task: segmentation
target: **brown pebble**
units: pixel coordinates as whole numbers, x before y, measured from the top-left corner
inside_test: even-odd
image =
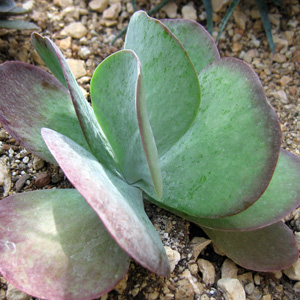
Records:
[[[294,62],[298,62],[299,64],[300,60],[300,50],[298,50],[294,52],[292,60]]]
[[[45,172],[42,173],[41,172],[35,180],[35,183],[36,187],[41,188],[45,186],[50,183],[50,180],[51,178],[49,174]]]
[[[8,151],[9,150],[11,146],[7,144],[5,144],[1,147],[6,151]]]
[[[16,192],[19,192],[23,187],[25,183],[28,179],[30,179],[31,176],[29,174],[25,174],[21,176],[17,181],[15,185],[15,188]]]

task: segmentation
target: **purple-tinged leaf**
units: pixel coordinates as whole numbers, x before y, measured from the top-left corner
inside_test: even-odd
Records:
[[[300,159],[287,151],[282,149],[279,158],[274,174],[268,187],[262,196],[251,206],[246,210],[236,215],[224,218],[212,219],[188,218],[193,222],[197,223],[198,225],[221,230],[232,230],[237,231],[252,230],[267,226],[279,221],[295,209],[300,206]]]
[[[185,50],[169,29],[160,22],[147,16],[145,12],[140,11],[135,13],[132,17],[128,28],[124,48],[133,50],[139,58],[141,63],[145,86],[145,93],[150,123],[160,157],[174,145],[185,133],[189,128],[194,120],[198,112],[200,103],[200,88],[196,72]]]
[[[129,257],[114,241],[95,212],[75,189],[35,191],[14,195],[0,201],[0,273],[16,287],[31,295],[42,299],[75,300],[95,299],[111,290],[126,274],[129,264]]]
[[[197,74],[208,65],[214,61],[220,59],[220,55],[216,45],[211,35],[207,32],[205,28],[198,23],[192,20],[184,19],[165,19],[161,21],[172,32],[182,45],[187,52],[196,70]]]
[[[127,182],[133,184],[138,181],[142,180],[151,186],[155,187],[156,193],[160,199],[162,195],[162,181],[157,151],[147,114],[147,110],[143,88],[142,76],[139,62],[137,56],[131,50],[122,50],[110,56],[101,63],[96,70],[91,81],[91,98],[94,111],[98,121],[104,133],[113,149],[122,173]]]
[[[48,38],[44,38],[35,32],[32,36],[33,43],[35,48],[47,66],[53,73],[69,90],[79,122],[88,144],[92,152],[101,163],[116,174],[118,174],[119,168],[116,162],[114,152],[106,138],[101,128],[98,123],[93,111],[83,95],[64,57],[56,45]]]
[[[236,59],[221,59],[214,62],[201,71],[199,78],[201,89],[201,106],[196,119],[188,131],[160,160],[164,186],[164,194],[162,200],[157,203],[174,212],[184,213],[190,216],[205,218],[214,218],[230,216],[246,209],[260,197],[268,186],[276,166],[281,143],[281,133],[279,124],[276,114],[267,101],[263,88],[255,72],[245,63]],[[154,194],[149,194],[150,197],[155,198]],[[147,192],[147,187],[142,187]]]
[[[257,230],[251,231],[234,232],[230,231],[222,231],[205,228],[203,229],[209,237],[218,247],[222,251],[230,258],[242,267],[261,272],[271,272],[284,269],[289,267],[298,259],[299,253],[296,241],[292,231],[281,221],[274,224]]]
[[[160,275],[168,276],[170,272],[169,263],[164,248],[157,232],[145,213],[143,205],[142,191],[136,188],[131,186],[108,171],[100,164],[92,154],[66,137],[50,129],[42,128],[42,135],[49,149],[70,181],[96,212],[109,232],[122,249],[127,252],[130,256],[143,266]]]
[[[87,149],[89,149],[81,129],[68,91],[62,86],[58,80],[45,71],[37,67],[21,62],[7,62],[0,65],[0,84],[1,88],[0,99],[0,122],[5,129],[29,151],[48,161],[56,163],[44,142],[40,133],[41,128],[46,126],[64,134],[72,139]]]

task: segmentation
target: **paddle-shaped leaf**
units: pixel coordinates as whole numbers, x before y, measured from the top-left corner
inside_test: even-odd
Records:
[[[197,74],[208,65],[212,62],[221,58],[218,50],[213,39],[209,33],[198,23],[192,20],[182,19],[165,19],[161,21],[173,33],[183,46],[187,52],[193,64]]]
[[[147,184],[155,187],[156,193],[160,199],[162,195],[162,181],[157,151],[148,118],[143,86],[143,80],[139,62],[137,56],[131,50],[123,50],[110,56],[99,65],[94,74],[91,83],[91,98],[94,111],[98,121],[102,129],[113,149],[122,173],[127,181],[132,184],[142,179]]]
[[[300,205],[300,159],[287,151],[282,149],[279,158],[274,174],[267,189],[257,202],[256,202],[246,210],[240,213],[230,217],[217,219],[209,219],[191,218],[190,220],[200,225],[221,230],[236,230],[240,231],[245,230],[252,230],[267,226],[281,220]]]
[[[197,115],[200,102],[200,95],[199,84],[195,70],[190,60],[182,46],[170,31],[160,22],[152,18],[148,17],[146,13],[140,11],[134,14],[131,19],[127,32],[125,43],[125,49],[130,49],[134,51],[140,59],[145,85],[145,92],[150,122],[157,147],[160,156],[172,147],[177,140],[184,135]]]
[[[199,79],[201,86],[201,106],[197,118],[187,132],[160,160],[164,185],[164,196],[159,203],[176,213],[184,213],[191,216],[210,218],[224,217],[235,214],[247,208],[259,198],[269,183],[276,165],[281,141],[281,134],[278,120],[275,113],[266,100],[263,89],[256,74],[247,64],[235,59],[222,59],[212,63],[200,73]],[[154,199],[155,195],[149,194]]]
[[[262,272],[270,272],[287,268],[293,264],[297,259],[299,255],[295,238],[292,231],[281,221],[274,224],[257,230],[251,231],[234,232],[214,230],[213,229],[203,228],[211,240],[216,243],[219,249],[225,253],[230,258],[238,264],[245,268]]]
[[[116,174],[118,174],[119,168],[117,164],[113,150],[102,131],[102,130],[98,123],[91,107],[86,100],[81,91],[64,57],[56,45],[52,41],[47,38],[44,38],[35,32],[32,36],[34,46],[41,57],[47,66],[53,73],[69,90],[77,116],[83,132],[92,152],[100,162]]]
[[[29,294],[43,299],[80,300],[97,298],[106,293],[116,285],[126,273],[129,265],[129,257],[115,242],[105,228],[97,215],[82,197],[74,188],[70,190],[49,190],[24,193],[11,196],[0,202],[0,271],[13,285]]]
[[[8,62],[0,65],[0,84],[1,88],[0,99],[0,122],[5,129],[29,151],[32,152],[46,160],[55,163],[53,158],[43,140],[40,133],[41,128],[46,126],[64,134],[72,139],[87,149],[89,149],[81,129],[68,91],[62,86],[58,80],[40,68],[20,62]]]
[[[129,185],[102,167],[92,154],[68,138],[50,129],[42,128],[42,135],[49,149],[68,178],[75,187],[97,213],[105,226],[117,243],[133,258],[143,266],[160,275],[168,276],[170,272],[169,263],[161,241],[154,227],[145,213],[143,206],[142,192],[138,189]]]

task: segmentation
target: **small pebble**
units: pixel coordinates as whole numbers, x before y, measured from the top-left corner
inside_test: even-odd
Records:
[[[37,188],[41,188],[45,186],[50,183],[51,178],[49,174],[45,172],[43,172],[38,175],[38,176],[35,180],[35,185]]]

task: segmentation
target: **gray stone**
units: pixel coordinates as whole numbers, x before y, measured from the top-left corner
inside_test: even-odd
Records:
[[[289,268],[284,270],[283,272],[289,279],[294,280],[300,281],[300,258],[298,258],[298,260]]]
[[[11,174],[10,169],[7,165],[8,158],[6,157],[1,157],[0,162],[0,186],[2,186],[4,190],[3,194],[3,198],[4,197],[8,196],[11,189],[12,184],[11,179]]]
[[[45,165],[45,161],[40,158],[41,157],[35,156],[34,155],[33,162],[33,166],[36,171],[41,170]]]
[[[203,259],[198,259],[197,262],[199,269],[202,274],[202,277],[203,281],[206,285],[210,285],[214,284],[215,280],[215,269],[211,262],[208,261]]]
[[[194,298],[194,291],[193,287],[189,281],[189,280],[185,278],[180,280],[176,283],[176,285],[175,300],[193,300]]]
[[[69,58],[71,59],[67,59],[67,61],[71,70],[74,75],[75,78],[77,79],[86,75],[87,73],[85,65],[85,62],[82,60],[75,59]]]
[[[111,20],[116,20],[118,18],[119,14],[120,13],[122,8],[121,7],[121,3],[119,2],[113,4],[103,12],[103,15],[104,19]]]
[[[89,2],[89,7],[93,10],[98,12],[103,13],[104,10],[108,7],[109,1],[107,0],[94,0]]]
[[[224,278],[237,278],[238,268],[235,263],[231,260],[227,258],[223,263],[222,267],[221,268],[221,277]]]
[[[15,185],[15,189],[17,193],[18,192],[24,187],[26,181],[30,179],[32,177],[28,174],[25,174],[21,176],[17,181]]]
[[[254,291],[255,287],[255,286],[251,281],[250,283],[246,284],[244,288],[245,288],[245,291],[248,295],[252,295]]]
[[[182,7],[182,12],[181,10],[182,16],[182,17],[186,19],[190,19],[196,21],[197,19],[197,13],[195,8],[194,7],[193,2],[189,2],[189,4]]]
[[[73,38],[79,39],[86,35],[88,32],[87,28],[80,22],[75,22],[71,23],[62,30],[61,34],[64,35],[70,36]]]
[[[171,273],[173,272],[175,268],[179,261],[180,261],[181,257],[179,252],[170,248],[169,246],[165,246],[165,250],[168,258],[169,260],[170,267]]]
[[[246,25],[247,17],[244,13],[238,10],[234,10],[233,15],[234,19],[236,23],[239,27],[240,28],[244,31],[246,29]]]
[[[8,135],[4,129],[1,129],[0,132],[0,141],[2,141],[8,139]]]
[[[92,53],[90,49],[88,47],[84,46],[85,47],[81,47],[78,53],[81,59],[82,59],[86,60]]]
[[[243,286],[238,279],[228,278],[223,278],[219,280],[218,279],[217,286],[224,292],[224,296],[226,300],[246,300],[246,295]]]
[[[211,240],[205,239],[207,238],[199,237],[194,237],[191,242],[190,245],[192,248],[192,253],[194,258],[197,258],[203,249],[204,250],[211,242]]]
[[[212,0],[212,4],[213,10],[214,12],[218,12],[225,8],[228,4],[229,4],[230,0]]]
[[[162,8],[161,11],[165,12],[168,18],[176,18],[177,16],[177,11],[178,7],[176,3],[175,2],[171,2],[169,3]]]
[[[7,288],[6,299],[9,300],[29,300],[30,296],[19,290],[12,285],[13,284],[8,283]]]

